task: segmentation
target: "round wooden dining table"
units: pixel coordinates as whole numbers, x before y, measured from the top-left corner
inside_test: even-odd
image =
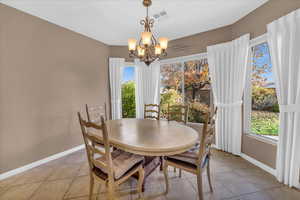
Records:
[[[199,137],[197,131],[190,127],[180,124],[176,122],[162,120],[140,119],[120,119],[118,120],[110,120],[106,121],[107,128],[111,145],[115,147],[124,151],[145,156],[162,156],[173,155],[187,151],[195,145]]]

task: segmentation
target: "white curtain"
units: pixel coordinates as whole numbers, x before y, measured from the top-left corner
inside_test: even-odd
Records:
[[[148,66],[142,62],[141,62],[137,59],[135,59],[135,66],[136,94],[136,118],[143,118],[144,116],[144,104],[159,104],[160,100],[160,62],[158,61],[153,62],[150,66]]]
[[[110,82],[111,102],[111,109],[112,119],[120,119],[122,116],[122,105],[121,90],[122,76],[123,68],[125,63],[125,59],[123,58],[109,58],[109,68]]]
[[[290,186],[300,187],[298,180],[299,179],[300,159],[300,9],[299,9],[267,25],[267,34],[273,68],[275,76],[275,81],[278,99],[280,106],[280,123],[279,138],[277,154],[277,164],[276,168],[277,172],[277,177],[279,181]]]
[[[217,107],[218,107],[216,123],[216,142],[217,148],[237,155],[241,154],[242,123],[242,99],[246,75],[248,51],[249,47],[249,33],[231,42],[229,42],[207,47],[208,55],[208,60],[211,79],[214,98]]]

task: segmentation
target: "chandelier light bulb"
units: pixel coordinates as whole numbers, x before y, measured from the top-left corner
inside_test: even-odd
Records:
[[[138,56],[141,57],[145,55],[145,49],[141,48],[143,47],[138,46],[137,50],[138,52]]]
[[[128,39],[128,45],[129,51],[135,51],[136,49],[136,44],[137,40],[133,38],[129,38],[131,39]]]
[[[162,51],[162,50],[159,44],[158,43],[155,47],[155,53],[156,55],[160,55]]]

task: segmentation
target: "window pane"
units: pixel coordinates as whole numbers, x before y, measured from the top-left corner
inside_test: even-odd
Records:
[[[131,67],[125,67],[123,71],[123,75],[122,88],[121,93],[122,91],[122,117],[125,118],[135,118],[136,114],[135,97],[135,83],[134,78],[135,68],[130,66]]]
[[[184,91],[185,95],[184,96],[185,103],[189,104],[190,108],[189,113],[189,122],[202,123],[204,122],[203,116],[204,112],[207,112],[211,103],[211,95],[209,75],[207,59],[202,59],[200,60],[195,60],[184,62]]]
[[[252,49],[253,53],[252,72],[252,101],[251,124],[251,129],[253,133],[270,137],[278,135],[279,121],[279,106],[277,100],[271,61],[270,58],[269,48],[267,43],[263,43],[256,46]],[[273,138],[276,139],[276,137]]]
[[[180,63],[174,63],[170,64],[165,64],[161,65],[161,105],[162,117],[166,117],[167,108],[168,104],[172,105],[174,104],[183,103],[182,93],[183,91],[183,73],[182,64]]]

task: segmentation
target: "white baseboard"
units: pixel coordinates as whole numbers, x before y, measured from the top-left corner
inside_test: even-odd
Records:
[[[85,145],[83,144],[78,146],[77,146],[71,149],[58,153],[48,157],[34,162],[10,171],[0,174],[0,180],[2,180],[12,176],[18,174],[36,167],[46,163],[54,160],[65,156],[80,150],[85,148]]]
[[[274,169],[253,158],[247,155],[242,153],[241,156],[243,158],[253,164],[257,166],[267,172],[273,175],[274,176],[276,176],[276,169]]]

